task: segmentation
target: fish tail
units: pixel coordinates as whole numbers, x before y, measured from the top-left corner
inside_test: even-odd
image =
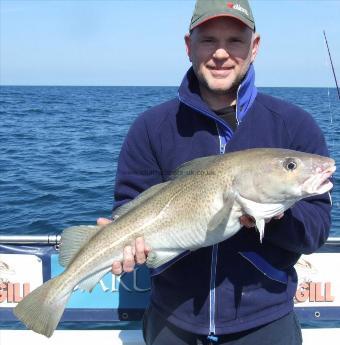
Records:
[[[47,337],[51,337],[59,322],[65,308],[67,302],[72,292],[72,290],[67,293],[59,294],[56,290],[56,284],[61,277],[59,276],[48,281],[33,291],[25,297],[23,299],[14,309],[14,313],[17,317],[20,320],[30,329]]]

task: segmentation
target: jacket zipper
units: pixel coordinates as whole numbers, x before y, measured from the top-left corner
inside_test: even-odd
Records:
[[[217,262],[218,244],[214,245],[213,244],[212,252],[211,269],[210,290],[210,313],[209,317],[210,321],[209,326],[209,336],[210,338],[215,335],[215,319],[216,297],[216,272]]]
[[[184,100],[178,95],[179,101],[191,108],[205,115],[211,119],[218,123],[224,127],[229,128],[227,129],[231,130],[225,123],[223,120],[221,120],[217,117],[212,116],[212,115],[205,111],[195,106]],[[237,122],[238,124],[238,120],[237,118]]]
[[[215,335],[216,331],[215,319],[216,307],[216,273],[218,253],[218,244],[214,244],[212,249],[211,264],[210,290],[209,299],[210,306],[209,319],[209,332],[208,339],[217,342],[219,338]],[[220,149],[219,151],[220,155],[225,153],[226,143],[226,137],[222,136],[218,127],[218,123],[224,127],[229,129],[227,125],[222,121],[212,116],[207,112],[203,111],[192,105],[182,100],[178,94],[178,96],[180,101],[199,112],[204,114],[215,121],[216,126],[219,138]],[[239,125],[238,110],[236,101],[236,115],[237,125]],[[237,89],[237,96],[236,100],[238,99],[239,90],[241,85]]]
[[[212,250],[211,268],[210,291],[210,312],[209,316],[210,320],[209,327],[209,335],[208,337],[210,340],[217,341],[218,338],[215,336],[216,328],[215,323],[216,301],[216,273],[218,253],[218,244],[214,244]],[[226,141],[221,135],[217,124],[216,122],[216,126],[219,138],[220,144],[220,154],[224,154],[225,152]]]
[[[239,94],[239,93],[241,86],[240,84],[237,90],[236,101],[236,116],[237,126],[238,126],[240,122],[239,123],[238,110],[238,105],[237,107],[238,101],[237,102]]]

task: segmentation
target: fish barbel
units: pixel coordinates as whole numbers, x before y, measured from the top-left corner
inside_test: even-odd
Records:
[[[33,291],[20,302],[14,310],[15,315],[29,328],[48,337],[52,335],[60,320],[67,302],[75,287],[88,291],[91,291],[101,278],[111,270],[112,262],[123,259],[123,248],[133,243],[136,237],[143,236],[146,244],[151,248],[146,264],[150,267],[156,268],[173,259],[185,251],[191,251],[218,243],[232,236],[242,227],[239,221],[240,216],[247,214],[254,218],[262,240],[266,220],[278,215],[303,198],[328,192],[333,186],[329,179],[336,169],[334,160],[330,158],[291,150],[267,148],[263,149],[252,149],[214,156],[199,158],[180,166],[173,174],[171,180],[151,187],[132,201],[117,209],[114,215],[114,222],[103,227],[93,226],[81,226],[65,229],[62,235],[59,260],[61,265],[66,268],[64,272],[48,281]]]

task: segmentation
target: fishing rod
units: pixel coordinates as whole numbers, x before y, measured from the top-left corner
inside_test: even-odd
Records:
[[[323,30],[324,37],[328,52],[331,64],[333,74],[336,86],[339,99],[340,101],[340,92],[336,77],[335,70],[334,68],[332,59],[328,43],[325,30]]]

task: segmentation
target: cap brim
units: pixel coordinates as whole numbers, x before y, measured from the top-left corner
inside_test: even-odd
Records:
[[[242,23],[248,27],[252,30],[255,30],[255,26],[254,23],[244,20],[243,20],[238,17],[231,14],[226,13],[224,14],[220,14],[212,16],[207,17],[197,23],[191,27],[190,26],[190,31],[199,26],[213,19],[223,17],[230,17],[235,19]]]

